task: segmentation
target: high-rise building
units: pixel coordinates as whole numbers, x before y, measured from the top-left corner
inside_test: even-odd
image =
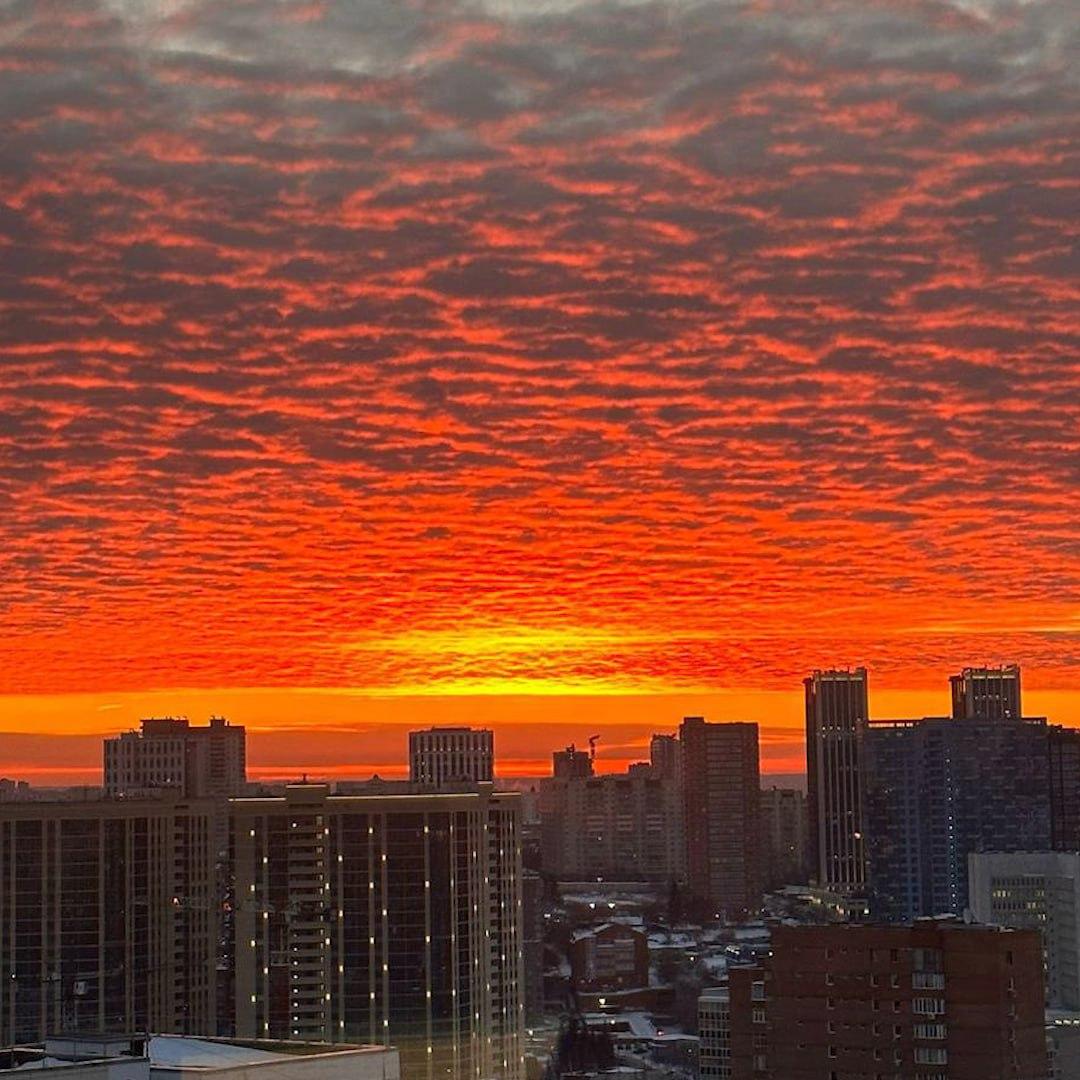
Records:
[[[977,718],[987,720],[1018,719],[1022,716],[1020,670],[1015,664],[996,668],[965,668],[958,674],[950,677],[953,719]]]
[[[860,892],[865,886],[865,858],[859,754],[860,734],[868,722],[867,672],[862,667],[851,670],[816,671],[804,680],[808,793],[807,810],[811,868],[820,886],[836,892]]]
[[[732,1080],[821,1080],[882,1077],[891,1080],[1045,1080],[1049,1071],[1043,1016],[1042,957],[1038,934],[1029,930],[1008,930],[933,919],[907,926],[835,925],[779,925],[773,931],[770,955],[756,967],[731,969],[728,1032]]]
[[[540,1019],[544,1010],[544,989],[543,894],[544,882],[539,873],[525,869],[522,878],[522,944],[524,981],[522,992],[527,1020]]]
[[[730,996],[727,985],[704,989],[698,1000],[698,1075],[701,1080],[731,1080],[731,1053]]]
[[[540,781],[541,844],[544,869],[565,880],[681,881],[685,876],[685,853],[682,800],[677,778],[660,774],[653,766],[642,765],[621,773],[552,776]]]
[[[791,884],[805,883],[807,879],[807,837],[806,796],[799,790],[772,786],[761,791],[762,836],[765,859],[764,879],[767,888],[775,889]]]
[[[969,903],[974,918],[981,923],[1038,930],[1042,934],[1045,962],[1047,1005],[1051,1008],[1080,1012],[1080,852],[980,852],[969,855]]]
[[[135,794],[156,788],[176,788],[188,798],[225,798],[242,794],[246,781],[246,735],[244,727],[233,725],[221,717],[212,717],[206,727],[191,726],[187,718],[144,718],[139,731],[130,731],[104,741],[104,787],[108,795]]]
[[[435,1080],[442,1077],[518,1080],[523,1072],[522,909],[519,794],[493,792],[489,784],[454,793],[331,795],[326,785],[289,785],[284,797],[237,799],[231,803],[234,874],[233,993],[236,1037],[392,1044],[400,1051],[403,1076],[410,1080]]]
[[[676,781],[680,780],[682,765],[681,746],[677,735],[665,734],[654,734],[650,741],[650,762],[655,772],[659,775]]]
[[[160,1031],[214,1035],[217,926],[212,850],[212,807],[204,802],[180,802],[175,794],[163,793],[156,799],[3,802],[0,810],[0,1045],[39,1040],[56,1031]]]
[[[436,788],[449,784],[491,782],[494,777],[494,739],[492,730],[461,727],[434,727],[428,730],[409,732],[410,779],[413,783]]]
[[[593,775],[593,767],[592,756],[589,752],[579,749],[573,743],[561,751],[553,752],[553,777],[561,779],[583,778]]]
[[[1051,724],[1047,729],[1049,744],[1049,788],[1052,822],[1052,847],[1059,851],[1080,851],[1080,729]]]
[[[31,789],[29,783],[26,781],[7,778],[0,778],[0,800],[10,800],[27,799],[31,797]]]
[[[861,752],[870,901],[873,913],[880,918],[905,920],[925,915],[961,914],[968,905],[968,855],[985,850],[1015,851],[1049,849],[1051,840],[1051,811],[1048,779],[1048,739],[1045,719],[929,719],[873,723],[864,731]]]
[[[687,884],[690,895],[730,919],[745,917],[760,909],[762,889],[759,746],[757,723],[708,723],[701,717],[685,717],[680,727],[683,764],[683,797],[687,860]]]

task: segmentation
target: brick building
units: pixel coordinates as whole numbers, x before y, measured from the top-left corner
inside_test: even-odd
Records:
[[[614,991],[647,986],[649,977],[649,956],[646,934],[641,927],[614,922],[576,933],[568,949],[575,991],[579,992]]]
[[[840,925],[776,927],[772,954],[761,966],[733,969],[730,976],[730,1080],[1007,1080],[1046,1080],[1049,1071],[1043,1013],[1042,953],[1038,933],[927,919],[905,926]]]
[[[708,723],[701,717],[685,717],[680,728],[683,764],[682,786],[687,858],[687,885],[692,896],[710,905],[716,912],[734,920],[754,913],[760,908],[763,882],[758,724],[752,723]]]

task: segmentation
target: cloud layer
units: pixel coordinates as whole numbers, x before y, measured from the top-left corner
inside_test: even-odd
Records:
[[[662,3],[194,2],[8,0],[0,5],[0,582],[0,693],[185,686],[357,686],[391,692],[786,686],[813,665],[867,661],[891,685],[936,685],[954,663],[1015,657],[1048,687],[1079,687],[1077,515],[1080,409],[1077,285],[1077,21],[1071,0],[1022,3],[847,2]]]

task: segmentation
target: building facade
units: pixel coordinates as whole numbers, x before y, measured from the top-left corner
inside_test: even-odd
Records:
[[[1041,949],[1037,932],[964,925],[950,920],[925,920],[909,926],[779,926],[774,929],[771,954],[759,967],[731,969],[729,1039],[732,1080],[1047,1080],[1049,1069],[1044,1021]]]
[[[410,779],[412,783],[437,788],[449,784],[492,782],[494,778],[494,736],[491,730],[460,727],[435,727],[427,730],[409,732]]]
[[[645,987],[649,985],[649,952],[646,934],[642,927],[618,922],[610,922],[599,926],[580,930],[572,937],[568,951],[574,988],[576,992],[615,991]]]
[[[522,907],[519,796],[479,785],[472,792],[331,796],[326,785],[290,785],[284,797],[234,800],[231,805],[234,872],[233,990],[236,1037],[384,1044],[399,1049],[403,1076],[411,1080],[446,1077],[519,1080],[523,1069]]]
[[[701,1080],[731,1080],[731,1046],[730,995],[727,985],[705,989],[698,999],[698,1010],[697,1014],[699,1042],[698,1055],[698,1075]]]
[[[149,718],[142,721],[139,731],[132,731],[104,740],[104,788],[108,795],[136,794],[155,788],[176,788],[188,798],[227,798],[242,794],[246,783],[246,732],[242,726],[233,725],[221,717],[211,717],[207,727],[194,727],[184,718]]]
[[[56,1031],[161,1031],[213,1035],[216,1023],[217,906],[214,885],[212,806],[164,794],[159,799],[0,803],[0,1045],[39,1040]]]
[[[250,1080],[254,1072],[261,1080],[399,1080],[398,1053],[383,1047],[300,1043],[276,1044],[161,1034],[65,1034],[48,1037],[42,1045],[16,1047],[0,1052],[0,1073],[32,1071],[43,1080]]]
[[[866,669],[816,671],[804,681],[808,794],[807,809],[811,868],[819,885],[832,891],[860,892],[865,887],[865,860],[860,763],[859,759],[860,737],[869,717]]]
[[[650,741],[650,763],[657,774],[676,781],[680,781],[682,770],[682,755],[681,746],[677,735],[665,734],[654,734]]]
[[[1051,847],[1058,851],[1080,851],[1080,729],[1051,724],[1047,730],[1049,745],[1049,787],[1052,821]]]
[[[539,1019],[544,1013],[544,961],[543,896],[544,882],[539,873],[525,869],[522,878],[523,921],[522,936],[523,970],[524,983],[522,991],[527,1021]]]
[[[593,775],[593,763],[591,753],[577,748],[573,743],[564,749],[553,753],[553,776],[558,779],[581,779]]]
[[[870,724],[864,733],[861,750],[871,909],[878,918],[903,921],[926,915],[962,914],[968,904],[968,857],[971,852],[1041,850],[1050,848],[1052,816],[1048,781],[1048,741],[1045,720],[928,719]]]
[[[687,860],[687,889],[693,897],[730,919],[744,918],[759,910],[762,896],[761,806],[758,725],[753,723],[708,723],[701,717],[685,717],[680,728],[683,764],[682,786]]]
[[[808,880],[806,795],[797,789],[770,787],[761,791],[761,811],[763,844],[765,860],[764,881],[767,889],[778,889],[786,885],[804,883]]]
[[[1047,1005],[1051,1008],[1080,1012],[1080,852],[980,852],[969,855],[969,903],[974,918],[981,923],[1038,930],[1042,936],[1045,964]]]
[[[988,668],[968,667],[950,678],[952,713],[953,719],[1014,720],[1022,718],[1020,668],[1014,664],[1002,667]]]
[[[685,852],[682,803],[677,779],[660,774],[650,765],[639,765],[623,773],[552,776],[539,781],[542,854],[545,870],[564,880],[653,881],[682,881],[685,876]]]

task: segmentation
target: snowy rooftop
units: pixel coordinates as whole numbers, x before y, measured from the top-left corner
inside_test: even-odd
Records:
[[[293,1055],[276,1050],[268,1050],[248,1045],[179,1036],[154,1036],[149,1039],[148,1055],[153,1065],[175,1068],[197,1068],[204,1069],[225,1068],[276,1060],[283,1060]]]
[[[213,1071],[231,1069],[314,1056],[353,1053],[358,1051],[385,1052],[383,1047],[317,1043],[231,1040],[155,1034],[151,1037],[62,1035],[48,1038],[44,1047],[14,1049],[11,1063],[3,1071],[60,1068],[82,1063],[123,1061],[148,1063],[151,1070]]]

